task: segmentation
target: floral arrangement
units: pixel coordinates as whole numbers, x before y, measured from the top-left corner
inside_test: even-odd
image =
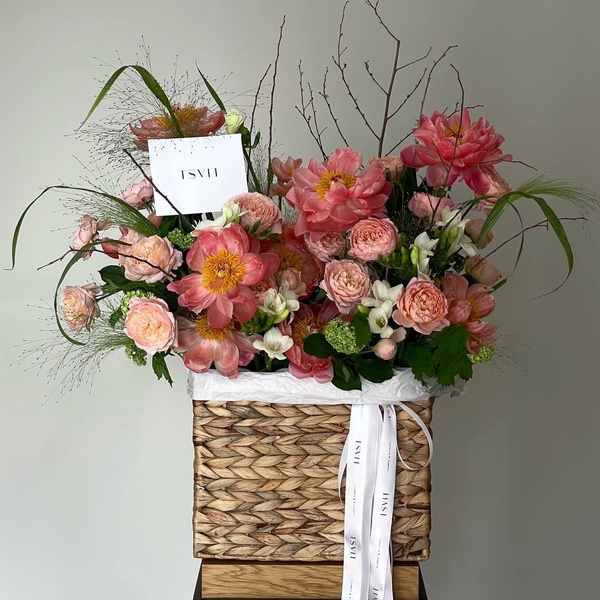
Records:
[[[522,197],[539,206],[545,219],[516,233],[521,239],[527,229],[545,226],[557,235],[572,270],[573,256],[563,223],[543,197],[556,196],[585,209],[596,207],[597,195],[568,182],[539,176],[514,189],[498,170],[513,157],[503,150],[505,140],[484,117],[475,119],[462,101],[455,111],[421,114],[405,147],[395,153],[383,154],[383,131],[378,139],[379,153],[370,158],[345,144],[326,153],[306,109],[315,108],[313,97],[299,109],[318,143],[323,158],[273,157],[270,139],[266,165],[257,152],[261,139],[246,115],[226,106],[206,77],[201,76],[214,105],[175,102],[145,67],[135,65],[119,69],[107,82],[87,118],[125,71],[140,77],[159,109],[153,114],[133,114],[120,134],[119,144],[141,173],[118,194],[81,187],[54,186],[75,194],[81,214],[68,251],[71,257],[59,281],[55,302],[57,324],[65,339],[76,347],[93,348],[89,356],[119,348],[137,365],[151,364],[156,375],[171,380],[165,357],[180,356],[188,369],[201,373],[213,368],[226,377],[236,378],[241,368],[266,372],[286,368],[297,378],[311,377],[345,390],[361,388],[361,378],[379,383],[392,377],[396,368],[411,368],[417,380],[452,385],[457,377],[468,381],[476,364],[492,359],[497,325],[491,321],[497,291],[507,280],[483,252],[493,241],[493,228],[506,210]],[[239,135],[246,159],[250,191],[231,198],[218,215],[200,214],[159,217],[154,213],[154,199],[161,193],[144,167],[149,139],[214,136],[222,133]],[[110,262],[99,270],[99,282],[61,287],[72,265],[100,253]],[[345,85],[346,81],[339,42],[336,64]],[[13,243],[13,259],[22,222],[28,207],[18,224]],[[392,116],[386,104],[384,123]]]

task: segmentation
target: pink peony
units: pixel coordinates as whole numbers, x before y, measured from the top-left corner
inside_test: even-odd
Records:
[[[343,234],[338,232],[329,232],[324,234],[321,238],[315,241],[311,240],[310,234],[305,234],[304,241],[310,252],[318,259],[324,262],[329,262],[334,258],[343,254],[346,249],[346,240]]]
[[[176,337],[176,326],[174,317],[165,301],[158,298],[151,298],[135,297],[130,300],[124,327],[125,334],[133,340],[137,346],[151,355],[160,352],[166,352],[173,344]]]
[[[396,356],[397,350],[397,346],[396,342],[388,338],[380,339],[375,346],[374,349],[375,354],[380,358],[384,360],[390,360]]]
[[[72,330],[77,332],[81,331],[84,327],[89,330],[95,318],[100,313],[96,297],[101,292],[101,288],[94,284],[88,284],[84,286],[66,286],[62,291],[60,301],[61,310],[68,327]]]
[[[228,321],[222,328],[215,328],[210,325],[206,314],[201,314],[193,320],[182,317],[177,317],[178,334],[177,349],[185,352],[183,359],[187,368],[198,373],[207,372],[213,363],[217,371],[222,375],[232,379],[238,377],[238,366],[245,366],[250,362],[257,351],[252,344],[259,336],[246,336],[241,332],[236,330],[233,321]]]
[[[401,176],[404,166],[400,156],[389,155],[384,157],[374,157],[368,160],[368,165],[375,165],[381,168],[385,171],[389,173],[392,179],[396,179]]]
[[[275,274],[281,261],[277,255],[270,253],[260,253],[258,240],[250,235],[237,223],[232,223],[228,228],[216,229],[212,228],[201,230],[187,255],[186,261],[194,273],[168,285],[168,289],[180,295],[178,301],[180,306],[184,306],[197,313],[206,309],[209,326],[219,329],[226,327],[232,317],[241,322],[250,321],[256,312],[257,306],[253,291],[249,287]]]
[[[435,213],[435,218],[441,218],[444,209],[454,210],[456,207],[453,201],[447,197],[440,198],[432,195],[416,192],[408,203],[408,208],[413,214],[419,218],[426,218],[430,220],[434,220],[434,211]]]
[[[399,238],[399,234],[395,225],[388,219],[367,218],[356,223],[352,228],[349,235],[350,255],[362,261],[368,261],[375,260],[379,257],[387,258],[395,249]]]
[[[392,188],[392,184],[386,180],[384,171],[380,166],[372,165],[357,175],[358,170],[362,162],[362,155],[348,148],[336,149],[325,163],[319,163],[312,158],[308,167],[295,169],[292,175],[292,189],[286,194],[286,199],[299,213],[295,229],[297,236],[310,232],[313,241],[328,232],[344,232],[361,219],[369,216],[384,217],[386,213],[385,204]]]
[[[371,288],[371,284],[368,272],[364,266],[351,260],[336,260],[326,264],[324,272],[324,279],[321,283],[321,288],[326,291],[327,297],[335,303],[339,311],[343,314],[348,314],[360,303],[363,298],[368,296]]]
[[[88,215],[84,215],[79,219],[77,228],[74,233],[71,246],[73,251],[78,251],[86,245],[99,239],[98,232],[109,227],[109,221],[105,219],[99,221]],[[83,261],[89,259],[93,252],[90,248],[83,257]]]
[[[153,199],[154,191],[152,184],[148,179],[145,178],[140,181],[129,186],[121,195],[121,199],[129,205],[138,210],[145,206],[147,203]]]
[[[155,283],[173,275],[172,271],[180,267],[183,259],[181,251],[175,249],[168,239],[155,235],[147,237],[142,237],[130,246],[120,246],[119,251],[119,261],[125,268],[125,277],[132,281],[143,281],[147,283]],[[134,239],[136,236],[131,234]]]
[[[498,135],[488,121],[482,117],[472,124],[468,109],[464,109],[461,113],[457,113],[449,117],[435,110],[430,117],[422,116],[418,125],[413,131],[418,143],[401,151],[402,161],[408,166],[415,168],[427,167],[426,177],[428,184],[435,188],[451,186],[460,176],[471,189],[480,194],[487,194],[490,187],[490,179],[485,170],[501,161],[513,159],[511,155],[503,154],[500,148],[505,139]]]
[[[268,233],[282,233],[282,228],[281,221],[282,217],[281,212],[275,203],[268,197],[255,192],[253,193],[246,193],[235,196],[230,201],[238,205],[242,211],[240,224],[254,234]]]
[[[285,163],[278,158],[273,158],[271,162],[271,166],[273,173],[277,179],[276,183],[272,184],[269,190],[269,196],[279,196],[284,197],[291,188],[292,186],[291,180],[294,170],[299,168],[302,164],[302,159],[295,159],[288,156]]]
[[[492,286],[501,279],[502,275],[498,268],[491,263],[479,256],[473,256],[468,259],[465,265],[465,272],[478,282],[487,286]]]
[[[285,353],[286,357],[290,360],[289,370],[292,375],[299,379],[313,377],[320,383],[330,382],[333,377],[333,369],[331,357],[323,359],[305,353],[303,347],[303,340],[313,333],[323,333],[328,322],[340,314],[332,301],[324,304],[316,304],[308,305],[301,303],[299,308],[295,315],[294,321],[290,324],[286,322],[279,324],[279,328],[282,333],[292,338],[294,344],[290,350]]]
[[[477,247],[481,249],[485,248],[493,239],[493,234],[491,231],[487,233],[483,240],[477,243],[479,237],[483,226],[486,219],[478,218],[476,219],[472,219],[468,221],[465,227],[465,231],[470,238],[474,242],[476,242]]]
[[[488,167],[483,169],[484,172],[488,180],[488,188],[485,196],[481,197],[479,202],[476,209],[486,214],[493,208],[499,197],[512,190],[509,185],[497,172],[493,167]]]
[[[393,321],[404,327],[411,327],[416,331],[424,335],[428,335],[435,331],[439,331],[450,324],[446,316],[448,312],[448,301],[442,292],[430,281],[412,278],[406,287],[401,290],[397,300],[397,309],[392,314]]]
[[[214,113],[209,113],[208,108],[204,106],[196,107],[177,103],[171,106],[184,137],[203,137],[216,133],[225,123],[225,111],[221,110]],[[135,137],[134,143],[140,150],[148,151],[148,139],[162,139],[179,137],[172,120],[167,113],[161,115],[141,120],[138,126],[130,125],[131,130]]]

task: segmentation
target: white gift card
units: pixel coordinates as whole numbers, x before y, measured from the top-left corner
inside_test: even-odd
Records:
[[[193,138],[149,139],[149,150],[151,173],[154,184],[182,214],[193,214],[220,211],[224,203],[237,194],[248,192],[245,164],[240,134]],[[156,214],[160,216],[176,215],[177,211],[156,191],[154,195]]]

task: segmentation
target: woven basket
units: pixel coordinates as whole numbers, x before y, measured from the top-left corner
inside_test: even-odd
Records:
[[[338,496],[338,467],[350,420],[350,408],[344,405],[270,404],[247,401],[194,401],[193,439],[195,450],[194,472],[194,555],[199,558],[277,561],[343,561],[344,506]],[[414,471],[403,469],[398,466],[392,537],[394,560],[421,561],[428,558],[430,543],[430,467]],[[403,410],[397,408],[399,448],[405,461],[412,467],[421,467],[427,462],[429,450],[425,436],[415,421]],[[417,403],[407,403],[429,428],[432,414],[433,399]]]

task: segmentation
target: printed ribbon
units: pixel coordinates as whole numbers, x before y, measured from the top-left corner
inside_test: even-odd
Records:
[[[416,470],[405,462],[398,450],[396,412],[392,405],[372,405],[352,404],[349,434],[342,453],[338,475],[338,490],[340,490],[344,471],[346,472],[346,483],[344,529],[344,555],[342,600],[393,600],[392,574],[391,533],[396,475],[396,455],[405,469]],[[427,427],[418,414],[402,403],[398,403],[424,431],[429,447],[429,457],[424,467],[430,464],[434,443]]]

